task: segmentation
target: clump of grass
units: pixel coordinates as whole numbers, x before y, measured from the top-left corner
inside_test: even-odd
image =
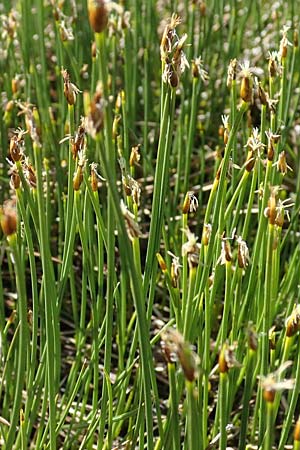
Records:
[[[298,448],[300,375],[298,282],[300,181],[299,160],[299,80],[298,15],[291,0],[282,11],[268,2],[244,5],[239,2],[178,2],[130,1],[119,4],[100,0],[84,2],[24,1],[2,2],[0,65],[1,108],[0,135],[1,162],[0,353],[0,448],[99,449],[125,448],[170,449],[228,448]]]

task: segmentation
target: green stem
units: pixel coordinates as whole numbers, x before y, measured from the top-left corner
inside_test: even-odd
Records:
[[[48,237],[44,205],[44,198],[42,173],[43,173],[41,148],[35,145],[34,146],[35,160],[37,180],[37,194],[38,208],[41,254],[43,273],[44,299],[45,307],[46,336],[47,346],[47,371],[48,393],[49,416],[50,450],[56,450],[56,434],[55,430],[56,424],[56,407],[55,403],[56,389],[58,381],[58,358],[60,357],[58,345],[58,340],[57,330],[55,324],[58,324],[56,308],[57,308],[54,276],[49,245],[49,235]]]
[[[10,426],[6,441],[5,449],[10,450],[13,448],[16,431],[20,416],[20,411],[22,400],[22,392],[26,378],[26,367],[28,344],[27,302],[27,298],[24,267],[21,261],[19,245],[18,243],[16,234],[12,234],[7,238],[14,260],[14,268],[15,272],[18,298],[18,314],[20,325],[18,344],[18,359],[17,366],[16,383],[14,391],[14,399],[10,422]]]

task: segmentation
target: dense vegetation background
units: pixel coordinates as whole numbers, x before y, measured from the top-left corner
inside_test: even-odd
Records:
[[[296,2],[136,0],[114,2],[92,1],[8,0],[0,2],[0,79],[1,101],[0,142],[0,221],[0,444],[2,449],[175,449],[271,449],[300,448],[299,395],[300,391],[299,220],[300,196],[299,116],[300,70],[298,42],[299,20]]]

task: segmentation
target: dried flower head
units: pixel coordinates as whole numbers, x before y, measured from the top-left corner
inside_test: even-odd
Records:
[[[95,33],[100,33],[105,30],[106,27],[108,22],[108,14],[106,6],[106,2],[103,0],[88,0],[88,10],[90,25],[92,29]]]
[[[121,121],[122,117],[120,114],[116,114],[114,117],[112,129],[112,135],[113,139],[117,139],[117,138],[119,135],[119,125]]]
[[[209,244],[210,239],[212,231],[212,225],[208,223],[205,223],[203,227],[202,236],[202,244],[206,246]]]
[[[123,176],[122,174],[122,182],[126,195],[132,197],[134,203],[138,206],[140,205],[141,188],[140,187],[139,183],[132,177],[128,174],[124,174]]]
[[[270,350],[274,351],[276,348],[276,336],[275,329],[276,331],[276,326],[272,326],[269,330],[268,333],[268,337]]]
[[[172,286],[175,288],[179,287],[178,286],[179,273],[179,269],[182,267],[179,262],[179,258],[169,251],[168,252],[168,253],[171,257],[172,255],[171,274],[171,278]]]
[[[223,265],[227,263],[232,261],[232,256],[229,241],[229,239],[233,239],[233,237],[225,238],[227,237],[222,236],[221,239],[221,254],[219,258],[218,259],[217,264],[219,264]]]
[[[298,31],[296,30],[294,30],[293,37],[293,44],[295,48],[298,48],[299,44],[299,40]]]
[[[295,380],[289,379],[291,380],[285,380],[287,379],[282,380],[282,373],[289,367],[294,363],[291,361],[287,361],[281,365],[275,372],[269,374],[265,377],[263,376],[260,377],[260,384],[262,388],[263,392],[264,399],[268,402],[273,403],[274,401],[276,392],[288,389],[290,390],[294,388]]]
[[[78,191],[79,190],[83,180],[83,170],[88,160],[86,158],[84,149],[78,153],[78,161],[76,170],[74,174],[73,181],[73,187],[75,191]]]
[[[269,224],[274,226],[275,222],[277,213],[276,206],[278,191],[279,188],[276,186],[270,188],[270,196],[268,200],[268,205],[264,212],[265,218],[266,216],[269,220]]]
[[[241,365],[237,360],[235,356],[236,344],[230,345],[226,342],[222,347],[221,352],[220,350],[219,358],[218,360],[220,373],[227,373],[230,368],[237,367],[241,367]]]
[[[244,166],[247,171],[250,172],[253,168],[257,159],[260,159],[264,149],[265,145],[261,141],[260,134],[258,128],[253,128],[251,136],[248,138],[247,142],[244,147],[248,148],[248,154]]]
[[[297,446],[296,442],[300,442],[300,416],[299,416],[297,421],[295,425],[294,432],[294,442],[295,440],[294,448],[297,448]]]
[[[186,194],[183,205],[182,210],[183,214],[187,214],[189,212],[196,212],[198,208],[199,203],[198,200],[193,191],[188,191]]]
[[[73,30],[70,24],[68,24],[64,19],[60,21],[59,22],[58,26],[61,39],[63,42],[72,41],[74,40],[74,37]]]
[[[284,200],[279,199],[277,203],[276,209],[276,213],[275,224],[280,227],[282,227],[284,222],[284,217],[286,214],[288,221],[290,221],[289,208],[290,208],[294,206],[294,202],[289,198],[288,198]]]
[[[103,98],[103,91],[101,83],[98,83],[94,96],[90,103],[89,107],[89,111],[85,123],[87,132],[95,139],[100,132],[103,128],[104,124],[104,113],[105,101]]]
[[[12,200],[9,200],[4,203],[2,208],[0,208],[0,222],[2,230],[5,236],[10,236],[16,232],[17,228],[17,214],[15,204]]]
[[[163,34],[160,47],[161,59],[163,63],[163,72],[162,76],[163,82],[168,83],[171,87],[176,88],[179,82],[180,76],[189,65],[183,50],[187,36],[185,33],[180,39],[176,32],[176,26],[180,24],[180,19],[177,15],[173,14],[170,21],[166,26]]]
[[[238,247],[238,263],[239,267],[243,269],[247,267],[249,262],[249,252],[248,247],[246,243],[242,238],[243,237],[239,236],[236,241],[237,241]]]
[[[173,14],[169,22],[165,27],[162,38],[161,42],[160,47],[161,60],[164,61],[172,51],[173,46],[174,44],[174,40],[177,41],[178,37],[176,32],[176,28],[181,22],[181,21],[180,17],[175,14]]]
[[[3,41],[7,39],[11,41],[15,39],[17,30],[18,24],[20,20],[20,16],[16,9],[12,9],[11,10],[8,15],[3,14],[2,13],[0,17],[3,31],[2,32],[1,37]]]
[[[230,88],[232,83],[232,81],[236,80],[237,70],[237,61],[235,58],[231,60],[228,67],[227,76],[227,87]]]
[[[98,189],[98,180],[105,181],[107,181],[98,173],[97,169],[98,165],[94,162],[93,161],[90,165],[90,172],[91,170],[90,180],[93,193],[94,191],[95,193]]]
[[[161,336],[161,345],[167,361],[170,363],[173,363],[179,360],[185,377],[190,382],[194,381],[198,373],[199,359],[198,355],[193,351],[190,345],[186,342],[181,334],[176,330],[172,328],[168,328]]]
[[[247,142],[244,147],[249,147],[252,151],[256,153],[262,151],[265,146],[261,141],[259,129],[257,128],[253,128],[252,131],[251,135],[248,139]]]
[[[71,150],[72,148],[72,152],[73,158],[75,161],[77,157],[79,152],[84,150],[85,149],[85,145],[86,125],[86,121],[84,117],[81,117],[81,120],[77,130],[74,137],[71,141],[72,145]]]
[[[41,139],[41,130],[39,114],[37,108],[33,105],[27,102],[25,103],[20,102],[16,102],[16,103],[20,110],[18,115],[25,115],[25,121],[27,130],[35,146],[40,147],[42,146]]]
[[[12,170],[14,171],[10,171],[10,187],[12,190],[16,190],[20,188],[21,182],[20,176],[19,175],[17,171],[18,170]]]
[[[31,187],[35,189],[37,185],[37,180],[35,171],[31,163],[30,162],[28,157],[25,157],[23,162],[22,163],[22,167],[24,174],[25,177],[27,181],[30,186]]]
[[[280,46],[278,54],[280,60],[281,60],[287,56],[287,50],[288,46],[293,46],[293,44],[288,40],[287,36],[288,30],[289,32],[290,27],[285,25],[281,31],[282,37],[281,41],[280,42]]]
[[[267,92],[263,89],[261,82],[258,81],[256,77],[255,79],[255,83],[257,87],[258,92],[258,96],[262,105],[266,106],[268,102],[268,96]]]
[[[282,175],[286,175],[288,171],[288,170],[293,171],[293,169],[287,164],[286,157],[286,153],[287,152],[283,151],[279,154],[278,159],[278,161],[273,164],[273,165],[277,167],[277,169]]]
[[[275,134],[270,130],[269,130],[265,132],[268,140],[268,148],[267,146],[268,152],[267,150],[268,159],[269,161],[273,161],[274,156],[275,152],[275,144],[277,144],[280,138],[280,136],[279,134]]]
[[[10,147],[9,147],[11,159],[15,162],[22,160],[22,159],[24,155],[24,135],[29,131],[25,131],[20,128],[18,128],[14,133],[10,141]]]
[[[224,128],[224,129],[228,129],[229,131],[230,127],[229,120],[229,115],[224,115],[226,114],[222,115],[221,114],[221,118]]]
[[[291,337],[295,335],[299,330],[300,332],[300,306],[298,303],[296,306],[295,304],[291,314],[286,320],[285,324],[286,328],[286,335],[287,337]]]
[[[187,237],[188,241],[183,244],[182,247],[182,256],[187,256],[190,268],[196,267],[199,262],[199,258],[200,244],[197,242],[198,238],[188,228],[184,230],[184,231]]]
[[[161,255],[160,253],[156,253],[156,255],[160,268],[164,274],[167,270],[167,266],[166,263],[164,259]]]
[[[203,82],[205,82],[209,80],[209,76],[208,73],[203,67],[204,64],[201,55],[194,60],[192,60],[192,69],[193,77],[196,78],[201,78]]]
[[[138,225],[135,220],[135,216],[127,209],[123,201],[122,199],[120,204],[122,213],[124,217],[126,227],[128,236],[132,241],[136,238],[143,237],[143,235]]]
[[[270,77],[274,78],[276,75],[280,75],[282,70],[281,63],[280,65],[281,58],[278,52],[274,51],[272,52],[268,52],[268,61],[269,59],[268,65],[268,69]]]
[[[252,103],[253,99],[253,74],[258,75],[259,71],[256,67],[250,67],[250,62],[247,60],[242,63],[240,63],[240,67],[239,78],[241,78],[240,96],[244,102],[251,103]]]
[[[139,163],[140,159],[140,144],[136,145],[131,148],[131,152],[129,162],[130,166],[132,167],[137,164]]]
[[[221,117],[223,125],[223,141],[225,145],[227,145],[229,137],[230,131],[229,115],[221,115]]]
[[[248,343],[249,347],[252,351],[256,351],[258,346],[258,337],[256,332],[252,324],[250,323],[247,329]]]
[[[64,84],[64,94],[69,105],[74,105],[76,101],[76,97],[81,91],[74,84],[70,82],[70,76],[67,70],[63,68],[62,67],[61,73],[63,78]]]

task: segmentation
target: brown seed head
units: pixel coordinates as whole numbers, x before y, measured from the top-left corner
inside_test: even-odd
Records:
[[[156,253],[156,255],[160,268],[163,271],[161,272],[166,272],[167,268],[165,261],[161,255],[159,254],[161,253]]]
[[[237,72],[237,61],[236,59],[232,59],[228,67],[227,76],[227,87],[230,88],[232,84],[233,81],[236,80]]]
[[[294,432],[294,441],[300,442],[300,417],[299,417],[295,425]]]
[[[275,390],[270,387],[271,388],[264,389],[263,392],[263,396],[265,400],[269,403],[273,403],[275,398],[276,392]]]
[[[276,327],[274,326],[270,328],[268,335],[269,340],[269,344],[270,350],[275,350],[276,348],[276,336],[275,331]]]
[[[162,339],[165,348],[168,348],[168,355],[172,355],[172,361],[178,359],[181,365],[185,378],[190,382],[194,381],[197,374],[197,365],[199,358],[193,351],[190,346],[188,342],[186,342],[181,334],[176,330],[172,328],[168,328],[167,331],[162,334]]]
[[[91,177],[90,179],[92,191],[95,192],[98,190],[98,178],[96,170],[96,164],[92,163],[91,166]]]
[[[249,172],[251,172],[253,169],[255,165],[255,155],[253,150],[251,150],[248,152],[247,159],[245,165],[245,169]]]
[[[130,182],[130,178],[132,178],[128,175],[124,175],[123,177],[122,175],[122,182],[125,193],[127,197],[130,197],[132,193],[132,187]]]
[[[144,236],[142,234],[138,224],[137,223],[135,217],[126,207],[123,201],[121,199],[121,209],[124,219],[127,232],[129,238],[132,242],[135,238],[139,238]]]
[[[13,95],[14,95],[18,93],[20,88],[20,81],[19,76],[18,78],[17,76],[13,78],[11,82],[12,91]]]
[[[218,361],[219,365],[219,369],[220,373],[227,373],[230,368],[235,367],[239,367],[242,365],[236,360],[235,353],[235,345],[230,345],[229,346],[227,342],[223,344],[223,345],[220,352]]]
[[[24,152],[24,136],[27,132],[21,129],[17,129],[12,137],[10,141],[10,147],[9,147],[11,159],[15,162],[19,161],[23,158]]]
[[[24,426],[25,418],[24,412],[22,408],[20,411],[20,425],[23,426]]]
[[[263,392],[263,396],[265,400],[269,403],[273,403],[275,398],[276,392],[281,391],[286,389],[290,389],[290,390],[294,389],[295,383],[295,379],[283,379],[282,373],[289,367],[294,363],[291,361],[285,361],[275,372],[271,373],[266,376],[260,376],[260,382]]]
[[[179,258],[169,252],[168,252],[173,258],[172,257],[171,272],[171,278],[172,286],[175,288],[179,287],[178,286],[178,281],[180,273],[179,268],[180,270]]]
[[[112,135],[113,139],[116,139],[119,133],[119,124],[121,120],[121,116],[120,114],[116,114],[113,121],[112,131]]]
[[[274,58],[269,58],[268,68],[270,77],[273,78],[276,76],[277,72],[277,64]]]
[[[107,25],[108,21],[108,14],[106,6],[104,0],[88,0],[88,10],[90,26],[95,33],[100,33],[104,31]]]
[[[183,214],[187,214],[189,212],[196,212],[198,208],[199,204],[198,200],[193,191],[188,191],[185,197],[184,203],[182,208]]]
[[[83,150],[84,150],[85,146],[85,137],[86,133],[85,118],[81,117],[81,121],[75,134],[74,138],[71,139],[71,149],[74,161],[78,157],[78,153]]]
[[[225,128],[223,137],[223,141],[226,146],[227,144],[229,139],[229,135],[230,133],[228,128]]]
[[[225,352],[225,346],[223,346],[219,355],[218,363],[219,365],[219,369],[220,373],[227,373],[229,369],[229,368],[226,361]]]
[[[289,171],[287,170],[292,170],[290,166],[287,164],[286,155],[285,151],[282,151],[279,155],[277,165],[278,170],[283,174],[281,175],[287,175],[285,174]]]
[[[232,261],[232,256],[230,246],[228,239],[224,238],[222,238],[221,247],[221,255],[220,260],[221,258],[221,264],[224,264]]]
[[[5,106],[5,112],[8,113],[12,111],[14,106],[14,102],[15,101],[11,100],[7,102]]]
[[[187,256],[188,261],[190,269],[193,269],[198,266],[199,260],[200,245],[201,244],[197,243],[198,237],[197,237],[188,228],[183,231],[185,232],[188,239],[182,246],[182,256]]]
[[[7,322],[9,325],[14,323],[16,318],[17,312],[16,310],[13,310],[7,320]]]
[[[96,43],[97,42],[93,41],[91,47],[91,54],[93,59],[96,59],[97,53],[97,48]]]
[[[238,264],[241,269],[243,269],[247,267],[249,262],[249,253],[247,245],[245,241],[240,237],[237,239],[238,247],[238,256],[237,254],[238,260]]]
[[[22,157],[22,153],[20,147],[18,139],[18,137],[14,135],[11,139],[10,142],[10,146],[9,151],[10,149],[10,155],[13,161],[15,162],[19,161]]]
[[[286,323],[286,335],[287,337],[291,337],[295,335],[299,330],[300,332],[300,305],[295,305],[293,310],[290,316],[287,318]]]
[[[240,96],[244,102],[251,103],[252,103],[252,90],[251,81],[249,77],[248,76],[244,76],[242,79],[241,83],[240,92]]]
[[[24,166],[23,168],[25,176],[28,182],[32,188],[36,188],[37,182],[36,175],[33,166],[29,163],[25,165]]]
[[[200,1],[199,9],[200,11],[200,16],[204,17],[206,14],[206,3],[204,1]]]
[[[74,84],[70,82],[70,76],[67,70],[63,69],[61,71],[64,83],[64,94],[67,101],[69,105],[74,105],[76,101],[76,97],[78,93],[82,93],[81,92]]]
[[[260,81],[258,84],[258,94],[261,104],[265,106],[267,105],[267,95],[265,91],[262,87]]]
[[[18,172],[14,171],[11,173],[10,186],[11,188],[15,190],[19,189],[21,181]]]
[[[251,350],[256,352],[257,351],[258,343],[258,339],[257,334],[253,328],[249,327],[248,332],[248,343],[249,347]]]
[[[78,191],[80,188],[81,184],[83,180],[83,175],[82,166],[80,165],[78,165],[76,171],[74,175],[73,182],[73,187],[75,191]]]
[[[210,240],[212,229],[211,223],[210,225],[209,223],[207,224],[205,223],[203,227],[202,238],[202,244],[206,246],[208,245]]]
[[[17,229],[17,215],[16,210],[11,201],[7,201],[3,206],[1,210],[0,211],[0,222],[2,230],[5,236],[9,236],[15,233]]]
[[[294,30],[293,39],[293,43],[295,48],[297,48],[299,44],[298,39],[298,31],[296,30]]]
[[[273,140],[269,140],[268,143],[267,153],[267,157],[269,161],[273,161],[275,152],[274,147]]]
[[[276,190],[272,188],[270,197],[268,201],[267,216],[269,219],[269,223],[270,225],[274,225],[276,220],[277,215],[276,202]]]
[[[129,161],[130,167],[132,167],[139,163],[140,159],[140,144],[136,145],[138,146],[134,146],[132,147]]]
[[[277,215],[275,221],[275,225],[276,223],[277,227],[282,228],[284,223],[284,212],[285,214],[284,208],[278,207],[277,210]]]
[[[88,133],[94,138],[98,135],[103,128],[104,124],[104,105],[102,85],[98,83],[94,96],[90,103],[88,115],[86,119],[86,128]]]

